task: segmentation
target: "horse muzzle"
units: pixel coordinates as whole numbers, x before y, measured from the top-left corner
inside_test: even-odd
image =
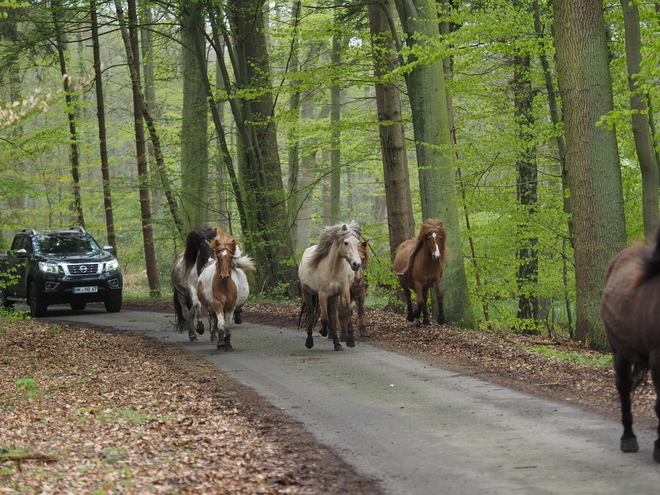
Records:
[[[353,271],[357,271],[361,268],[362,264],[358,262],[352,262],[350,265]]]
[[[432,255],[432,260],[435,262],[439,262],[441,260],[441,256],[439,255],[434,255],[436,254]]]
[[[230,276],[220,276],[220,280],[223,284],[227,284],[229,282],[230,278]]]

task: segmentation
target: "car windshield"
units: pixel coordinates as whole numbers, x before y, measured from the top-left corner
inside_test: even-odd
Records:
[[[101,249],[95,240],[89,236],[71,236],[46,235],[34,240],[34,249],[37,254],[50,255],[87,255],[99,252]]]

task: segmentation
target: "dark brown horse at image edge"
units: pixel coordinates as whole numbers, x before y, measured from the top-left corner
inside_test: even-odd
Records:
[[[660,229],[653,242],[646,245],[637,245],[624,249],[610,260],[601,302],[601,313],[612,352],[616,387],[620,396],[623,431],[620,447],[623,452],[636,452],[639,448],[637,438],[633,431],[633,419],[631,409],[631,393],[643,382],[650,371],[656,394],[655,414],[660,418],[660,329],[657,324],[660,320]],[[654,460],[660,463],[660,437],[655,441],[653,456]],[[660,425],[658,431],[660,436]]]
[[[443,293],[440,284],[446,258],[446,231],[441,220],[437,219],[427,219],[421,226],[417,238],[404,241],[398,246],[394,262],[394,268],[405,295],[407,306],[407,320],[412,322],[422,316],[424,325],[430,324],[427,306],[428,290],[433,287],[436,293],[439,309],[437,321],[440,325],[445,323],[443,308]],[[411,298],[411,290],[416,291],[417,303],[414,311]]]

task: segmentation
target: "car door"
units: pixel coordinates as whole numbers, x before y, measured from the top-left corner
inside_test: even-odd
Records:
[[[15,237],[10,250],[7,254],[7,259],[8,273],[10,276],[8,287],[8,293],[22,297],[26,297],[25,279],[27,272],[28,257],[31,250],[30,242],[28,237],[23,235]]]

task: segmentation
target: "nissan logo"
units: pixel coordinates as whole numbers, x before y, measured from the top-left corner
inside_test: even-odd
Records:
[[[86,273],[87,271],[87,266],[85,265],[81,265],[80,268],[80,272],[82,273]]]

